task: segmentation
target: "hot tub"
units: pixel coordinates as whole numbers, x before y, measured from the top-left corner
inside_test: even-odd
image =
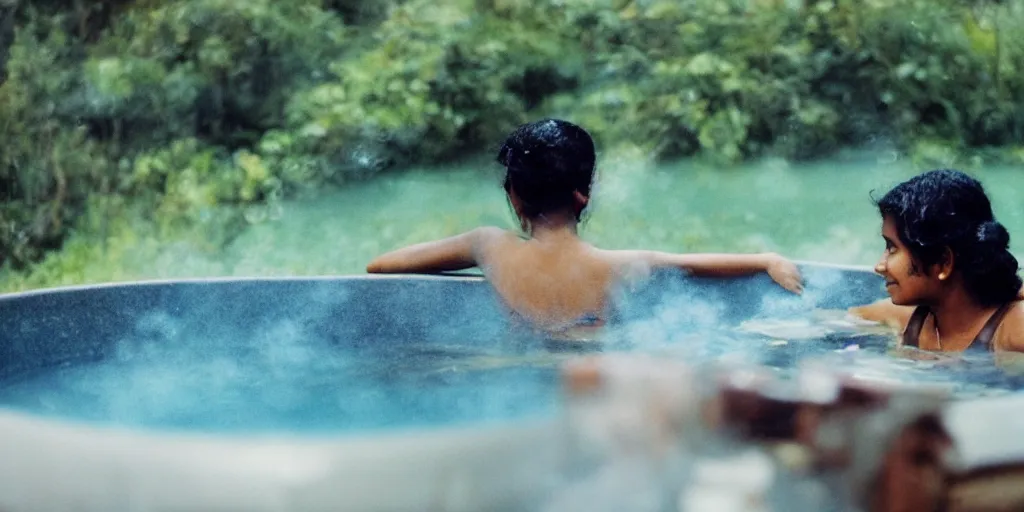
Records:
[[[562,348],[512,325],[484,280],[470,276],[356,276],[346,277],[178,280],[61,288],[0,296],[0,511],[47,510],[246,510],[530,510],[549,492],[566,459],[557,376],[558,364],[579,351],[646,350],[646,344],[599,343],[585,348]],[[673,344],[673,333],[701,331],[710,323],[734,325],[761,317],[783,318],[816,308],[839,310],[884,296],[880,279],[867,269],[802,263],[807,286],[803,297],[792,296],[762,276],[707,281],[668,273],[626,292],[615,324],[618,340],[661,337],[660,347]],[[785,366],[804,354],[788,349],[768,358]]]

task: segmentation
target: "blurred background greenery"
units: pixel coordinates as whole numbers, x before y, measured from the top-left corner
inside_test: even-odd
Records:
[[[797,257],[866,264],[876,248],[864,246],[878,228],[867,193],[926,167],[953,166],[979,173],[996,192],[1012,234],[1019,233],[1016,190],[1024,180],[1015,170],[1024,160],[1024,2],[980,0],[0,0],[0,291],[85,282],[192,275],[358,272],[375,252],[487,222],[508,224],[490,156],[504,134],[522,122],[552,115],[572,120],[592,131],[602,149],[602,210],[595,211],[589,235],[604,246],[644,245],[674,250],[784,250]]]

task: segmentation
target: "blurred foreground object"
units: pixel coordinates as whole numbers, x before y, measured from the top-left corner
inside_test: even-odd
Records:
[[[648,498],[648,510],[779,510],[900,512],[905,511],[995,511],[1024,510],[1024,443],[1017,434],[1024,415],[1014,416],[1023,399],[1011,397],[955,402],[944,389],[882,385],[806,364],[793,379],[782,380],[765,369],[740,367],[695,369],[681,362],[660,360],[647,356],[608,356],[576,361],[566,366],[562,374],[568,402],[568,423],[576,458],[590,470],[581,480],[626,466],[645,468],[652,478],[628,491]]]

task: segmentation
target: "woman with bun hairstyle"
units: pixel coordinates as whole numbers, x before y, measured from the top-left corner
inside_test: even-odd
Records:
[[[950,352],[981,350],[1004,352],[1024,352],[1024,306],[1021,301],[1021,279],[1018,275],[1018,261],[1009,251],[1009,233],[994,217],[989,199],[977,180],[959,171],[941,168],[918,175],[890,190],[877,203],[882,219],[882,234],[886,247],[874,270],[884,278],[890,299],[851,309],[854,315],[891,326],[902,333],[902,345],[931,351]]]
[[[369,273],[429,273],[479,267],[511,311],[542,330],[551,333],[586,336],[606,322],[610,286],[622,278],[643,273],[652,268],[667,267],[681,269],[693,275],[719,277],[766,273],[781,286],[798,294],[803,288],[797,265],[778,254],[683,254],[638,250],[602,250],[587,243],[578,235],[578,226],[588,206],[595,172],[596,152],[592,137],[580,126],[559,119],[544,119],[520,127],[510,134],[498,153],[497,159],[505,168],[504,191],[522,229],[522,234],[493,227],[481,227],[453,237],[412,245],[379,256],[366,266]]]

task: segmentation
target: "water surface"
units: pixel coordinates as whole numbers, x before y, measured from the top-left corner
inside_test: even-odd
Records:
[[[654,165],[628,155],[603,158],[589,216],[581,235],[598,246],[608,248],[643,248],[683,252],[728,252],[776,251],[795,259],[858,265],[872,265],[883,251],[879,216],[871,200],[918,171],[909,163],[896,159],[893,153],[861,153],[845,159],[798,165],[772,160],[727,170],[688,162]],[[116,279],[224,275],[304,275],[363,273],[366,264],[379,253],[405,245],[453,235],[483,224],[512,228],[514,224],[500,184],[498,164],[483,163],[456,168],[422,169],[391,173],[283,204],[279,209],[253,217],[265,219],[253,225],[223,251],[213,254],[180,244],[162,246],[153,254],[119,254],[110,260],[92,262],[86,274],[103,281],[109,267],[117,266]],[[1019,254],[1017,240],[1024,240],[1024,212],[1017,205],[1024,203],[1024,176],[1016,168],[989,168],[973,173],[983,181],[992,197],[997,217],[1007,226],[1014,243],[1010,248]]]
[[[893,335],[876,325],[856,321],[838,311],[819,311],[806,315],[756,318],[736,325],[700,323],[699,303],[690,310],[698,320],[685,329],[674,328],[668,319],[656,316],[612,327],[601,342],[592,341],[590,347],[558,347],[556,342],[539,343],[527,350],[510,340],[508,345],[459,340],[449,342],[378,344],[358,349],[342,347],[281,327],[251,339],[189,335],[174,337],[134,335],[122,340],[106,360],[43,370],[39,375],[0,383],[0,407],[78,421],[153,429],[242,433],[265,432],[324,433],[401,430],[490,423],[549,417],[558,414],[562,398],[558,373],[561,363],[585,352],[643,352],[691,364],[718,362],[762,365],[784,380],[809,361],[867,380],[897,384],[926,384],[943,387],[959,398],[999,395],[1023,388],[1024,381],[997,370],[988,354],[967,356],[930,354],[912,349],[893,351]]]

